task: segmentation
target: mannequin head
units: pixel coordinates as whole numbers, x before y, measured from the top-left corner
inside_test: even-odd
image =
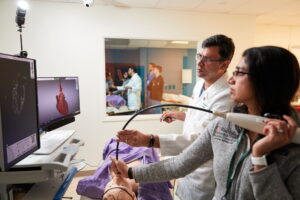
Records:
[[[112,180],[106,185],[105,190],[103,197],[103,200],[136,200],[136,196],[134,192],[133,191],[132,184],[130,180],[126,178],[112,174]]]

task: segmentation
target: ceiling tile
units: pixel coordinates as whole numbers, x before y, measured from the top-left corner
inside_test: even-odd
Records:
[[[241,5],[235,9],[230,12],[233,14],[242,14],[259,15],[269,12],[275,9],[278,9],[286,5],[287,4],[292,2],[296,0],[250,0],[244,4]]]
[[[200,5],[204,0],[160,0],[157,5],[157,8],[168,9],[177,9],[188,10],[193,9]]]
[[[125,5],[129,7],[146,8],[155,8],[155,7],[157,4],[159,0],[106,0],[108,1],[112,1]]]
[[[103,5],[109,5],[117,7],[149,8],[164,9],[171,9],[189,11],[197,12],[202,13],[226,13],[230,14],[251,15],[257,15],[257,23],[262,24],[285,25],[296,25],[300,26],[300,0],[94,0],[94,4]],[[61,2],[62,3],[78,3],[82,4],[82,0],[33,0],[36,1]]]
[[[198,6],[195,10],[203,12],[219,12],[224,13],[229,12],[244,4],[250,0],[204,0],[202,4]]]

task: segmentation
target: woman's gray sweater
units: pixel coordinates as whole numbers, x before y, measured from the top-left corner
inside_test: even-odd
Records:
[[[250,153],[242,163],[241,166],[236,169],[237,162],[246,151],[251,150],[250,141],[246,133],[244,137],[237,149],[237,142],[240,135],[243,132],[241,128],[223,119],[217,119],[209,125],[205,132],[198,137],[196,141],[192,144],[179,155],[170,159],[148,165],[141,165],[133,168],[133,173],[134,179],[138,182],[158,182],[183,177],[190,173],[208,160],[213,159],[213,168],[216,181],[216,189],[214,197],[215,200],[220,200],[226,192],[226,184],[229,168],[229,164],[236,149],[236,155],[233,162],[234,164],[235,173],[232,184],[226,199],[239,200],[270,200],[279,200],[300,199],[300,145],[290,144],[278,150],[272,152],[271,156],[273,159],[273,163],[260,170],[255,171],[251,171],[252,166],[250,158]]]

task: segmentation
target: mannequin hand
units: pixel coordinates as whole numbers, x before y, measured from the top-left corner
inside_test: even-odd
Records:
[[[179,120],[184,121],[185,119],[185,113],[183,112],[164,112],[161,117],[160,120],[160,122],[165,121],[165,122],[170,123],[176,120]]]
[[[147,147],[149,143],[150,137],[151,136],[140,132],[136,130],[122,130],[117,133],[118,140],[116,141],[121,142],[122,142],[126,143],[131,146],[138,147]]]
[[[128,178],[128,167],[126,163],[121,159],[117,160],[115,158],[111,157],[110,158],[112,162],[111,165],[111,169],[113,173],[117,176],[122,176],[120,177]]]
[[[287,121],[275,119],[268,119],[264,121],[265,125],[264,130],[263,128],[263,133],[265,137],[256,142],[253,146],[252,152],[253,156],[258,157],[260,157],[269,153],[288,144],[292,142],[292,140],[297,128],[297,125],[295,121],[290,117],[284,114],[283,118]]]

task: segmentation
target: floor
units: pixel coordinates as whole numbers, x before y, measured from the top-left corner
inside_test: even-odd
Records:
[[[80,180],[85,177],[74,177],[67,190],[64,196],[65,198],[66,196],[66,199],[70,197],[72,197],[72,200],[80,200],[80,194],[79,196],[76,192],[77,185],[79,180]]]

